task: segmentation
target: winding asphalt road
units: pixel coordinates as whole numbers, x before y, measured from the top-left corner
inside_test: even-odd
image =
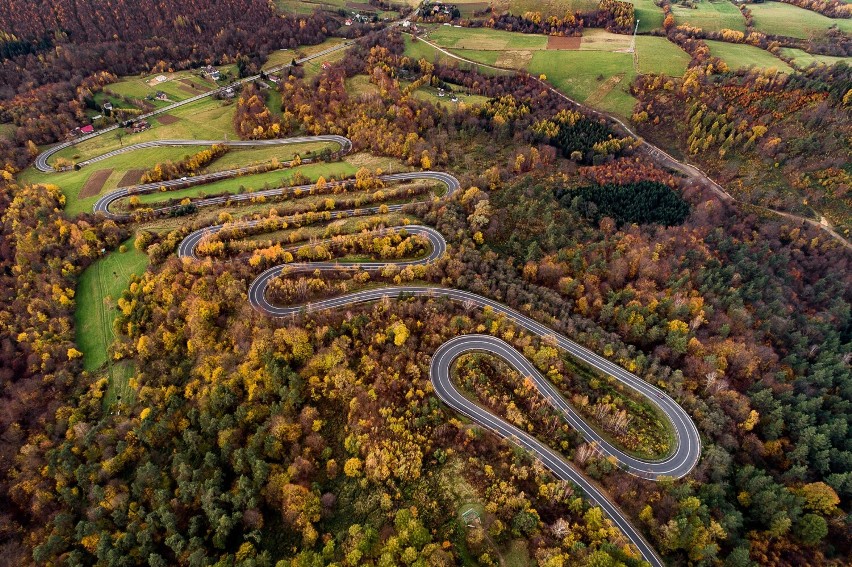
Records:
[[[530,452],[558,478],[571,481],[581,488],[589,499],[603,510],[639,550],[645,560],[656,567],[663,567],[662,561],[629,520],[607,496],[572,465],[545,444],[467,399],[451,382],[452,362],[466,352],[488,352],[500,357],[523,375],[530,377],[542,397],[559,412],[563,419],[578,431],[604,455],[614,457],[624,469],[634,475],[651,480],[667,477],[680,478],[692,471],[700,458],[701,442],[697,428],[685,410],[663,391],[613,363],[515,310],[496,301],[464,290],[424,286],[398,286],[370,289],[303,305],[277,306],[266,297],[269,284],[284,273],[344,270],[354,269],[377,270],[387,266],[388,262],[305,262],[284,264],[267,269],[251,283],[248,293],[250,303],[259,313],[276,318],[295,317],[299,314],[346,307],[391,298],[444,298],[470,307],[489,308],[531,333],[554,340],[556,345],[587,364],[613,377],[645,397],[661,410],[670,422],[676,437],[676,449],[667,459],[656,461],[637,459],[614,446],[574,411],[561,394],[530,362],[508,343],[488,335],[462,335],[444,343],[433,355],[430,371],[430,379],[437,395],[444,403],[484,427]],[[418,225],[393,228],[424,237],[430,241],[431,253],[426,257],[392,264],[403,266],[433,263],[446,253],[447,245],[443,236],[434,229]],[[183,258],[197,259],[196,249],[205,237],[223,229],[223,224],[196,230],[179,244],[178,255]],[[382,176],[386,181],[422,178],[440,180],[447,185],[446,198],[451,197],[460,187],[458,181],[448,173],[430,172],[413,173]],[[334,218],[375,214],[379,207],[334,212]],[[231,226],[255,226],[268,220],[263,219]],[[404,205],[395,205],[393,210],[397,210]]]
[[[310,190],[316,184],[307,184],[296,186],[270,189],[239,194],[230,194],[214,197],[192,200],[192,205],[196,207],[203,207],[250,200],[260,197],[277,197]],[[121,188],[105,195],[94,204],[93,208],[94,212],[103,214],[109,218],[116,219],[128,219],[130,215],[110,211],[110,206],[117,200],[144,192],[148,193],[156,191],[164,184],[158,183],[143,191],[126,192],[128,188]],[[377,178],[383,181],[403,181],[419,179],[428,179],[442,182],[448,185],[458,186],[457,180],[448,174],[440,172],[423,171],[417,172],[382,175]],[[332,218],[340,218],[378,213],[380,207],[367,207],[357,209],[337,211],[330,211]],[[217,174],[208,174],[214,177],[200,176],[190,178],[196,182],[182,181],[166,186],[171,187],[179,186],[181,188],[223,178]],[[184,205],[174,205],[155,209],[154,213],[162,213],[177,209]],[[402,210],[407,204],[386,205],[389,212]],[[352,180],[344,180],[327,183],[331,187],[349,184]],[[210,231],[221,227],[207,227],[201,231]]]
[[[487,307],[533,334],[553,339],[557,346],[596,369],[608,374],[647,398],[667,416],[676,436],[676,449],[668,458],[658,461],[646,461],[628,455],[611,444],[575,412],[551,383],[545,379],[531,363],[510,345],[494,337],[483,335],[462,335],[444,343],[433,355],[430,371],[430,379],[437,395],[443,402],[480,425],[530,452],[558,478],[571,481],[581,488],[589,499],[602,509],[637,548],[645,560],[656,567],[664,566],[658,555],[615,504],[571,464],[543,443],[467,399],[451,382],[452,362],[466,352],[488,352],[502,358],[524,376],[530,377],[543,398],[604,455],[613,457],[627,472],[651,480],[667,477],[679,478],[688,474],[700,459],[701,443],[697,428],[683,408],[664,392],[624,369],[517,311],[491,299],[459,289],[422,286],[400,286],[376,288],[297,306],[278,306],[270,303],[266,292],[270,283],[284,272],[353,269],[376,270],[386,266],[386,262],[351,263],[341,262],[309,262],[279,265],[265,271],[252,282],[248,292],[250,304],[258,311],[273,318],[292,317],[300,313],[333,309],[395,297],[401,298],[416,297],[443,298],[483,309]],[[98,200],[93,209],[111,218],[123,218],[120,214],[110,212],[110,206],[116,201],[131,195],[156,191],[163,187],[184,187],[235,176],[252,170],[251,167],[195,176],[189,180],[178,180],[119,188]],[[429,240],[431,251],[427,257],[393,264],[404,266],[435,262],[446,253],[447,245],[442,235],[434,229],[418,225],[398,227]],[[399,181],[425,179],[440,181],[448,187],[444,198],[449,198],[461,188],[458,180],[448,173],[425,171],[381,176],[382,181]],[[195,200],[194,206],[207,206],[265,196],[284,195],[313,186],[299,186]],[[196,249],[205,237],[221,230],[225,225],[216,225],[192,232],[179,244],[178,255],[183,258],[197,259]],[[88,164],[123,152],[159,145],[211,145],[219,141],[165,140],[134,145],[91,159]],[[271,145],[320,141],[338,142],[342,154],[351,150],[351,141],[340,136],[317,136],[270,141]],[[329,212],[332,219],[380,213],[380,207]],[[247,222],[242,226],[254,226],[269,219]],[[405,205],[390,205],[388,211],[401,210]],[[176,207],[164,207],[159,213]]]
[[[231,178],[244,174],[259,171],[259,165],[239,168],[172,180],[122,187],[103,195],[93,206],[93,212],[103,214],[109,218],[116,219],[131,218],[129,214],[115,213],[110,210],[111,205],[118,200],[134,195],[145,194],[159,191],[163,187],[170,189],[191,187]],[[315,142],[332,142],[340,145],[339,155],[347,154],[352,148],[351,140],[342,136],[332,135],[319,135],[257,141],[195,140],[168,140],[145,142],[93,158],[89,162],[95,161],[128,151],[161,146],[180,146],[221,144],[238,147],[273,146]],[[220,204],[230,201],[242,201],[261,196],[277,195],[297,188],[275,189],[198,200],[193,203],[196,207]],[[179,208],[181,204],[169,207],[164,207],[155,211],[160,213]],[[301,163],[306,164],[312,161],[305,158]],[[282,162],[282,166],[287,167],[291,162]],[[300,186],[300,190],[311,186]]]

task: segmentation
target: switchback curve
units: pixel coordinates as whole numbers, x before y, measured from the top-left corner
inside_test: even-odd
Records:
[[[554,340],[557,346],[595,368],[612,376],[648,399],[662,411],[673,426],[678,441],[674,453],[664,460],[646,461],[630,456],[611,444],[581,418],[531,363],[507,343],[486,335],[462,335],[444,343],[433,355],[430,371],[430,379],[437,396],[449,406],[498,435],[533,453],[558,478],[571,481],[581,487],[588,497],[606,513],[640,551],[644,559],[656,567],[662,567],[663,563],[652,548],[619,509],[587,478],[557,453],[536,439],[466,399],[451,383],[451,363],[465,352],[486,351],[501,357],[523,375],[531,377],[542,396],[576,429],[605,455],[613,457],[632,474],[651,480],[658,480],[663,477],[681,478],[692,470],[700,458],[701,444],[697,428],[683,408],[664,392],[611,362],[517,311],[494,300],[462,290],[424,286],[396,286],[371,289],[297,306],[276,306],[268,300],[266,292],[271,282],[285,272],[355,269],[375,270],[387,266],[387,262],[356,263],[336,262],[306,262],[284,264],[267,269],[251,283],[248,294],[250,304],[260,313],[277,318],[294,317],[301,313],[333,309],[395,297],[421,297],[444,298],[483,309],[490,308],[531,333]],[[427,257],[393,264],[405,266],[434,262],[446,252],[446,241],[440,233],[431,228],[415,225],[396,227],[429,239],[433,251]],[[179,246],[178,255],[183,258],[197,258],[195,249],[205,236],[223,229],[223,224],[197,230],[187,236]],[[452,175],[431,171],[385,177],[399,179],[423,177],[436,178],[447,184],[449,197],[460,187]],[[334,212],[336,218],[376,213],[378,208]],[[248,222],[250,227],[266,220]]]
[[[464,398],[450,382],[451,363],[462,354],[471,351],[488,351],[503,358],[518,371],[531,377],[541,393],[556,410],[589,441],[594,442],[603,453],[614,457],[633,474],[652,480],[665,476],[679,478],[689,473],[700,458],[701,446],[697,428],[683,409],[664,392],[618,366],[515,310],[491,299],[458,289],[421,286],[400,286],[371,289],[299,306],[276,306],[268,301],[266,294],[269,283],[285,270],[327,271],[356,268],[374,270],[386,266],[388,262],[354,263],[330,262],[284,264],[268,269],[253,281],[249,289],[249,301],[256,310],[271,317],[283,317],[375,301],[390,297],[440,297],[500,313],[519,326],[536,335],[555,339],[557,346],[597,369],[608,374],[646,397],[662,411],[672,423],[677,437],[677,448],[669,458],[661,461],[642,461],[623,453],[599,435],[574,412],[544,377],[510,345],[486,335],[465,335],[449,340],[433,356],[429,377],[437,395],[448,405],[491,431],[531,452],[560,479],[570,480],[582,488],[588,497],[605,512],[639,550],[644,559],[656,567],[662,567],[662,561],[615,504],[577,470],[549,447]],[[434,229],[417,225],[401,227],[410,233],[425,236],[433,249],[427,257],[398,263],[402,265],[426,264],[438,260],[446,251],[446,240]],[[451,197],[460,187],[458,180],[448,173],[426,171],[381,176],[382,181],[401,181],[415,179],[431,179],[447,185],[446,197]],[[113,218],[123,217],[110,211],[110,204],[132,194],[157,190],[163,183],[119,189],[104,196],[95,204],[95,210]],[[280,195],[312,187],[306,184],[297,188],[275,189],[244,194],[196,200],[194,206],[206,206],[264,196]],[[221,230],[224,224],[199,229],[187,236],[179,246],[178,255],[191,260],[197,258],[195,249],[205,236]],[[330,212],[332,219],[379,213],[379,207]],[[319,138],[340,143],[342,154],[351,149],[351,144],[323,137],[310,137],[311,141]],[[194,183],[206,182],[217,177],[195,176]],[[209,175],[235,175],[238,169]],[[405,205],[391,205],[386,210],[399,210]],[[187,181],[179,180],[171,186],[185,186]],[[265,221],[248,221],[248,227]],[[279,143],[297,143],[289,139]]]

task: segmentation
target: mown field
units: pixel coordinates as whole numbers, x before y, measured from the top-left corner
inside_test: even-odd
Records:
[[[729,29],[741,31],[745,31],[745,19],[737,6],[726,0],[720,0],[714,1],[702,0],[697,3],[695,8],[690,8],[675,4],[671,7],[674,15],[676,24],[687,24],[691,26],[700,28],[706,31],[719,31],[723,29]]]
[[[824,31],[834,26],[847,33],[852,33],[852,19],[832,19],[816,12],[781,2],[767,2],[762,4],[750,4],[749,8],[753,15],[755,29],[767,34],[780,35],[806,39],[815,33]]]
[[[750,45],[734,44],[720,41],[710,40],[705,41],[710,48],[711,54],[720,58],[724,61],[732,68],[741,68],[753,66],[765,69],[769,69],[773,68],[786,73],[792,72],[794,70],[783,61],[767,51]]]

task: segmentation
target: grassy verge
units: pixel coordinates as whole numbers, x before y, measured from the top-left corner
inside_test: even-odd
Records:
[[[242,176],[179,190],[162,192],[155,192],[139,196],[141,203],[154,203],[169,199],[195,198],[204,195],[213,195],[223,193],[237,194],[243,188],[248,191],[275,187],[291,179],[299,171],[311,181],[315,181],[321,176],[328,178],[332,177],[339,178],[353,176],[358,169],[346,162],[332,162],[330,163],[320,163],[279,170],[253,175]]]

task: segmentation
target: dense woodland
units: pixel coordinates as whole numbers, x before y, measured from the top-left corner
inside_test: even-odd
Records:
[[[634,116],[642,134],[698,162],[705,167],[736,196],[752,203],[812,215],[811,207],[845,232],[851,228],[849,156],[852,152],[852,67],[842,63],[832,67],[811,67],[803,72],[790,75],[756,71],[725,72],[713,75],[706,74],[715,62],[708,60],[691,69],[681,80],[660,76],[643,76],[633,87],[640,101]]]
[[[209,248],[210,260],[182,263],[171,254],[195,221],[164,234],[142,233],[136,243],[156,264],[121,295],[111,358],[133,365],[133,399],[105,408],[106,378],[84,372],[73,339],[73,292],[78,275],[104,248],[115,249],[128,229],[86,214],[70,221],[61,212],[64,198],[55,186],[20,187],[3,171],[0,334],[2,363],[0,554],[9,563],[129,565],[453,565],[468,559],[491,566],[510,542],[521,537],[539,565],[639,565],[622,535],[568,483],[555,482],[537,463],[444,408],[430,390],[429,357],[444,340],[461,333],[488,332],[513,343],[544,372],[565,373],[597,414],[629,442],[653,445],[654,433],[620,426],[619,411],[631,401],[584,377],[553,348],[492,314],[437,300],[396,300],[277,322],[256,314],[246,302],[246,288],[266,261],[288,260],[280,244]],[[517,308],[666,389],[695,418],[703,440],[703,460],[687,479],[653,484],[623,473],[554,421],[522,383],[490,384],[505,372],[491,359],[462,360],[459,380],[485,404],[530,427],[603,485],[672,565],[840,565],[852,551],[848,529],[852,484],[850,348],[852,341],[852,254],[822,232],[793,221],[726,203],[632,153],[631,144],[527,77],[490,77],[405,58],[399,34],[366,36],[342,61],[309,80],[292,75],[281,83],[288,132],[346,134],[358,150],[399,158],[413,167],[448,169],[463,182],[457,196],[409,207],[404,213],[438,229],[448,240],[449,254],[426,268],[340,275],[332,286],[425,281],[473,291]],[[743,154],[761,152],[773,127],[810,109],[823,108],[842,123],[845,93],[834,78],[810,73],[779,81],[754,77],[755,89],[776,97],[767,111],[756,98],[730,117]],[[652,77],[637,86],[647,123],[667,127],[661,110],[676,100],[697,136],[670,128],[683,144],[704,143],[713,127],[692,105],[705,114],[748,96],[737,75],[693,72],[680,81]],[[411,84],[454,83],[491,98],[482,107],[436,107],[411,96]],[[267,102],[249,87],[238,100],[242,137],[268,137]],[[661,194],[679,215],[654,219],[617,196],[629,182]],[[483,499],[482,527],[467,529],[458,517],[453,491],[463,481]],[[395,235],[372,251],[390,257],[422,253],[421,243]],[[312,274],[291,274],[279,285],[287,298],[311,287]],[[350,95],[344,79],[367,74],[378,94]],[[366,236],[324,250],[328,254],[367,253]],[[828,125],[815,119],[798,123],[819,144]],[[790,157],[809,165],[806,150],[783,147]],[[53,90],[28,93],[48,109]],[[343,207],[348,196],[328,193],[333,205]],[[829,146],[818,153],[830,160],[842,146]],[[375,178],[362,171],[363,188],[374,189]],[[721,119],[707,150],[717,151]],[[417,77],[404,87],[400,75]],[[302,257],[318,253],[313,243]]]

